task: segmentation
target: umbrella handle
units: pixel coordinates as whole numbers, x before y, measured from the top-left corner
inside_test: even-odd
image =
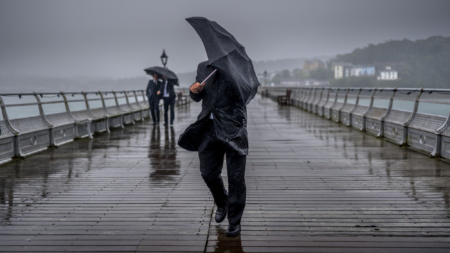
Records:
[[[209,76],[205,78],[203,82],[202,81],[201,85],[204,85],[209,78],[218,70],[216,68]]]

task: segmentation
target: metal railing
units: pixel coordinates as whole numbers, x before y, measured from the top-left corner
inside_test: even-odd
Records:
[[[285,95],[287,89],[291,89],[291,105],[298,107],[307,111],[368,133],[395,143],[399,145],[404,146],[427,153],[430,157],[441,156],[450,159],[450,89],[400,88],[372,88],[300,87],[259,87],[260,94],[277,99],[277,96]]]
[[[69,92],[71,93],[59,92],[19,93],[0,94],[0,106],[1,110],[0,121],[0,164],[10,161],[15,157],[25,157],[53,146],[58,146],[72,141],[77,138],[93,138],[94,133],[110,132],[110,128],[122,128],[127,124],[133,124],[137,121],[142,121],[150,116],[148,102],[144,90],[131,90],[128,91]],[[179,88],[178,92],[183,91]]]

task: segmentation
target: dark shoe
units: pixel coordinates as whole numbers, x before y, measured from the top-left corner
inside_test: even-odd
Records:
[[[226,232],[226,236],[229,237],[234,237],[240,235],[241,230],[241,226],[239,225],[229,225],[227,230]]]
[[[220,223],[226,218],[227,214],[227,208],[224,208],[218,207],[217,212],[216,210],[215,221],[218,223]]]

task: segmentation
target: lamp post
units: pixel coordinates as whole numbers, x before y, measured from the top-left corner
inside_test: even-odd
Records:
[[[163,64],[164,68],[166,68],[167,60],[168,60],[168,56],[166,54],[164,49],[163,48],[163,52],[161,56],[160,56],[162,64]]]
[[[265,70],[263,74],[264,76],[264,86],[267,86],[267,74],[268,74],[266,70]]]

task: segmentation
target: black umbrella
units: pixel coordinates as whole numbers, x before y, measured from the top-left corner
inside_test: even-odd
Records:
[[[144,70],[147,74],[152,75],[157,74],[158,76],[158,78],[162,78],[162,76],[166,76],[166,78],[173,81],[175,86],[176,85],[179,86],[178,79],[178,78],[175,73],[170,70],[169,69],[157,66],[153,66],[155,67],[152,67],[144,69]]]
[[[231,34],[218,24],[203,17],[192,17],[186,19],[196,31],[203,42],[208,58],[209,64],[218,70],[220,74],[224,75],[229,80],[232,85],[236,85],[236,87],[244,104],[247,105],[256,94],[259,82],[256,76],[252,62],[245,52],[245,48]]]

